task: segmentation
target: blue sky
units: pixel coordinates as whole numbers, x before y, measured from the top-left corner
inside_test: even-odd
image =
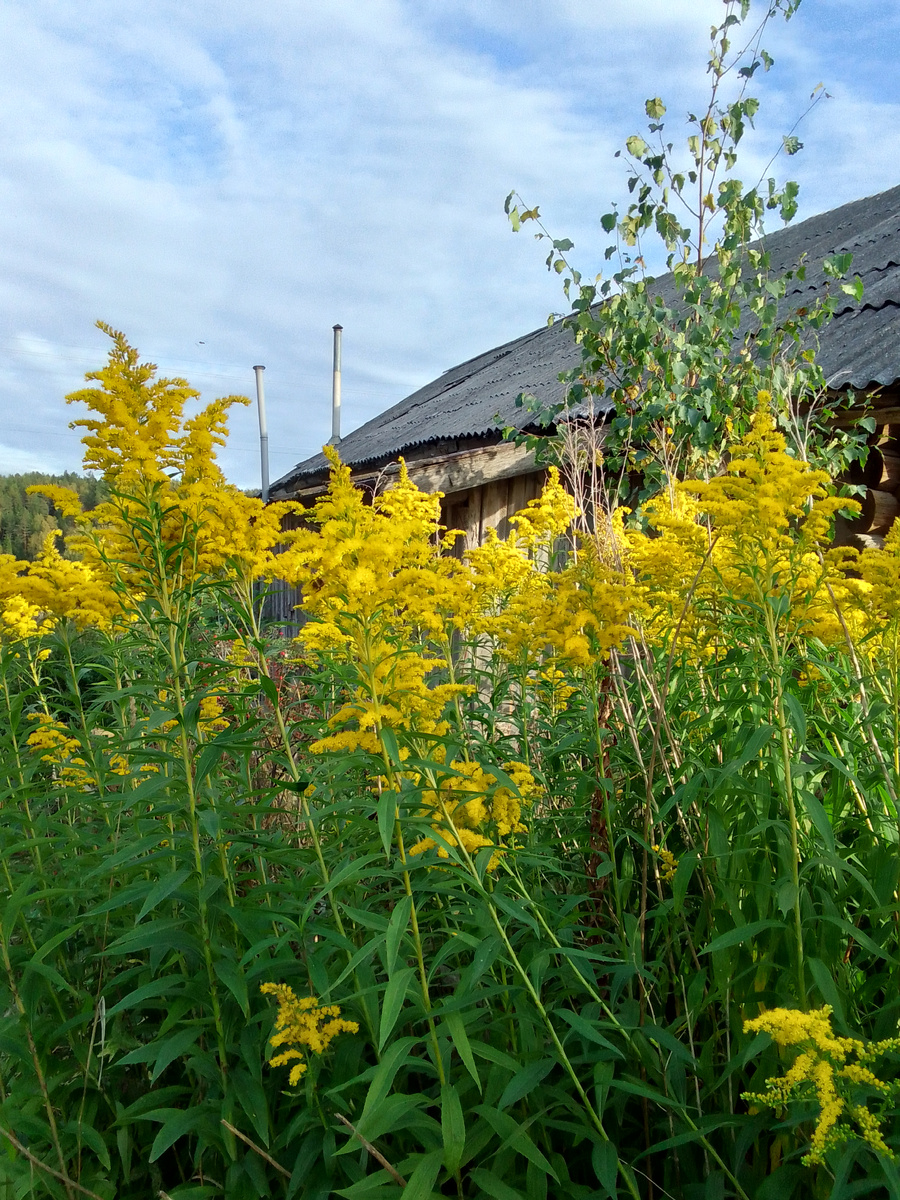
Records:
[[[722,0],[230,0],[90,0],[0,0],[5,35],[0,43],[0,189],[0,471],[79,469],[80,447],[63,396],[105,358],[105,340],[92,324],[99,317],[120,328],[165,373],[185,376],[207,396],[253,391],[253,364],[265,363],[272,478],[316,451],[329,436],[331,325],[343,324],[345,432],[459,362],[536,327],[565,303],[531,236],[511,234],[501,206],[513,187],[540,210],[555,234],[575,241],[574,259],[588,275],[600,269],[605,241],[598,217],[624,195],[623,166],[613,155],[628,134],[642,130],[644,98],[659,94],[668,104],[671,135],[680,135],[685,112],[704,103],[708,27],[722,13]],[[777,64],[756,88],[763,109],[742,159],[742,178],[755,179],[820,82],[831,94],[798,129],[804,152],[774,165],[777,175],[800,180],[801,218],[900,183],[900,91],[895,64],[900,41],[900,7],[877,0],[804,0],[793,21],[774,21],[765,41]],[[250,487],[259,481],[255,414],[240,409],[222,462],[233,481]]]

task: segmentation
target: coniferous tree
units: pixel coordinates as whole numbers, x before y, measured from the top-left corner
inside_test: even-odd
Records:
[[[90,510],[105,497],[106,489],[102,482],[92,476],[69,472],[59,475],[31,472],[0,477],[0,552],[11,554],[20,559],[31,561],[39,555],[47,535],[56,529],[67,535],[75,529],[72,518],[62,516],[47,497],[28,493],[27,488],[40,484],[52,484],[67,487],[77,492],[85,508]]]

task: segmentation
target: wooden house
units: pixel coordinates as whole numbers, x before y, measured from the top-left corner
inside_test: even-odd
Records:
[[[341,459],[351,467],[354,480],[368,488],[383,486],[397,470],[397,458],[403,455],[412,479],[423,489],[443,492],[444,524],[466,531],[468,544],[479,544],[490,526],[505,536],[510,516],[541,491],[544,475],[527,451],[503,440],[503,427],[522,425],[523,413],[515,399],[524,392],[549,405],[564,397],[559,374],[579,365],[580,354],[569,327],[561,322],[532,332],[455,367],[341,439]],[[820,334],[818,357],[830,389],[836,392],[850,389],[876,413],[881,440],[870,455],[862,482],[867,486],[863,516],[840,531],[843,538],[882,536],[900,510],[900,374],[900,186],[789,226],[765,237],[773,275],[782,274],[804,259],[806,280],[795,282],[786,300],[795,308],[815,300],[827,284],[822,262],[830,254],[852,252],[852,274],[860,276],[865,287],[861,303],[841,292],[837,313]],[[270,487],[270,497],[313,503],[327,485],[328,463],[320,453],[298,464]],[[671,276],[655,281],[661,295],[673,294]]]

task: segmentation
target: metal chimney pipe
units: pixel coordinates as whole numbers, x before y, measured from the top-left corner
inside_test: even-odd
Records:
[[[268,434],[266,420],[263,378],[264,366],[257,365],[253,368],[256,378],[257,402],[260,436],[261,472],[261,496],[263,503],[268,503],[269,494]]]
[[[342,328],[341,324],[334,324],[333,329],[334,338],[333,345],[333,381],[332,404],[332,433],[331,444],[337,446],[341,441],[341,348]]]

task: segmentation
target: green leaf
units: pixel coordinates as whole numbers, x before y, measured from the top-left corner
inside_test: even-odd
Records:
[[[554,1060],[548,1058],[532,1064],[517,1072],[507,1085],[497,1103],[498,1109],[503,1110],[515,1104],[520,1100],[531,1093],[543,1080],[556,1064]]]
[[[485,1194],[495,1200],[525,1200],[524,1195],[507,1184],[491,1171],[481,1168],[476,1168],[470,1172],[471,1179]]]
[[[822,961],[816,958],[806,958],[806,965],[824,1001],[831,1006],[838,1019],[842,1021],[846,1018],[843,998],[830,972]]]
[[[482,1104],[476,1106],[474,1111],[483,1117],[503,1140],[499,1153],[508,1146],[559,1182],[558,1178],[551,1164],[534,1143],[526,1129],[522,1126],[508,1113],[502,1112],[490,1105]]]
[[[397,1129],[406,1130],[424,1121],[421,1110],[426,1101],[424,1097],[417,1095],[394,1094],[385,1098],[376,1108],[364,1112],[356,1124],[359,1135],[373,1141]],[[348,1153],[359,1149],[359,1145],[354,1138],[344,1148]]]
[[[96,1129],[85,1123],[72,1120],[67,1122],[64,1127],[65,1131],[84,1142],[96,1156],[106,1171],[110,1171],[111,1163],[108,1149],[102,1138]]]
[[[218,959],[214,965],[215,974],[234,997],[246,1018],[250,1018],[250,1008],[246,980],[241,971],[230,961],[226,959]]]
[[[385,789],[378,798],[377,809],[377,815],[379,832],[386,857],[390,859],[397,818],[397,795],[392,789]]]
[[[453,1174],[460,1168],[466,1137],[465,1122],[461,1103],[457,1089],[454,1084],[444,1084],[441,1090],[441,1123],[443,1143],[443,1163],[448,1172]]]
[[[480,1094],[482,1086],[466,1030],[462,1014],[458,1011],[444,1013],[442,1022],[449,1032],[452,1042],[461,1060],[478,1088]]]
[[[243,1070],[237,1069],[232,1074],[234,1089],[241,1107],[251,1122],[258,1138],[263,1145],[268,1147],[270,1143],[270,1126],[266,1093],[261,1083]]]
[[[622,1078],[614,1077],[610,1082],[610,1087],[615,1090],[650,1100],[664,1107],[677,1109],[681,1107],[677,1100],[671,1099],[661,1092],[656,1090],[641,1082]]]
[[[592,1164],[599,1183],[605,1190],[610,1200],[615,1200],[618,1195],[617,1185],[619,1170],[619,1161],[616,1147],[609,1141],[595,1142],[592,1152]]]
[[[201,1030],[198,1026],[182,1028],[170,1036],[158,1041],[139,1047],[117,1060],[117,1067],[139,1062],[153,1062],[151,1073],[151,1083],[155,1081],[165,1068],[192,1048],[200,1036]]]
[[[806,716],[802,706],[797,698],[789,692],[784,694],[784,703],[790,715],[791,723],[799,741],[800,746],[805,746],[807,739],[807,727]]]
[[[183,884],[192,873],[190,868],[182,868],[172,874],[164,876],[150,891],[138,915],[135,919],[136,925],[163,900]]]
[[[571,1026],[575,1032],[589,1041],[602,1046],[611,1051],[612,1055],[620,1059],[624,1057],[620,1051],[600,1033],[596,1027],[580,1015],[568,1009],[555,1009],[553,1015],[559,1016]]]
[[[823,269],[826,275],[833,277],[841,277],[846,274],[852,264],[853,258],[852,252],[827,256],[823,261]]]
[[[353,955],[338,977],[330,983],[330,990],[335,991],[345,979],[356,971],[361,965],[369,960],[377,953],[383,942],[383,940],[379,935],[368,939]]]
[[[740,944],[755,937],[768,929],[783,927],[783,922],[773,919],[768,919],[737,927],[720,935],[700,951],[701,954],[711,954]]]
[[[395,969],[400,946],[408,928],[412,904],[412,896],[405,896],[395,905],[389,924],[385,939],[386,970],[389,976],[393,975]]]
[[[128,994],[107,1010],[106,1015],[108,1019],[119,1012],[136,1006],[147,1000],[166,995],[170,1001],[183,992],[185,985],[185,980],[183,976],[173,974],[160,979],[156,979],[141,986]]]
[[[798,889],[792,880],[785,880],[778,889],[777,896],[777,905],[780,912],[785,916],[794,909],[798,894]]]
[[[380,731],[380,737],[388,758],[391,765],[397,767],[402,767],[402,762],[401,755],[398,741],[395,732],[387,726],[383,726]]]
[[[818,920],[826,921],[840,928],[861,946],[877,957],[893,964],[897,963],[898,959],[883,947],[878,945],[870,936],[859,929],[850,921],[842,917],[837,917],[826,912],[820,912]]]
[[[403,1200],[431,1200],[432,1192],[443,1161],[443,1151],[432,1151],[421,1156],[409,1179],[402,1193]]]
[[[495,905],[514,920],[528,926],[536,936],[540,936],[537,922],[526,909],[522,901],[511,897],[498,890],[493,894],[492,899]]]
[[[148,1161],[153,1163],[171,1146],[181,1138],[197,1130],[208,1116],[203,1108],[193,1108],[186,1110],[159,1110],[155,1113],[147,1113],[147,1119],[163,1119],[163,1123],[151,1146]]]
[[[836,851],[834,833],[830,820],[821,802],[808,788],[798,788],[797,790],[804,807],[826,846],[833,855]]]
[[[31,890],[35,881],[33,877],[29,874],[10,897],[3,904],[2,929],[4,941],[9,941],[16,922],[22,909],[27,905],[49,900],[56,896],[66,894],[67,889],[63,888],[44,889],[36,891]]]
[[[415,976],[415,972],[410,968],[403,968],[390,977],[384,995],[379,1030],[379,1053],[382,1051],[396,1024],[408,991],[409,985]]]

